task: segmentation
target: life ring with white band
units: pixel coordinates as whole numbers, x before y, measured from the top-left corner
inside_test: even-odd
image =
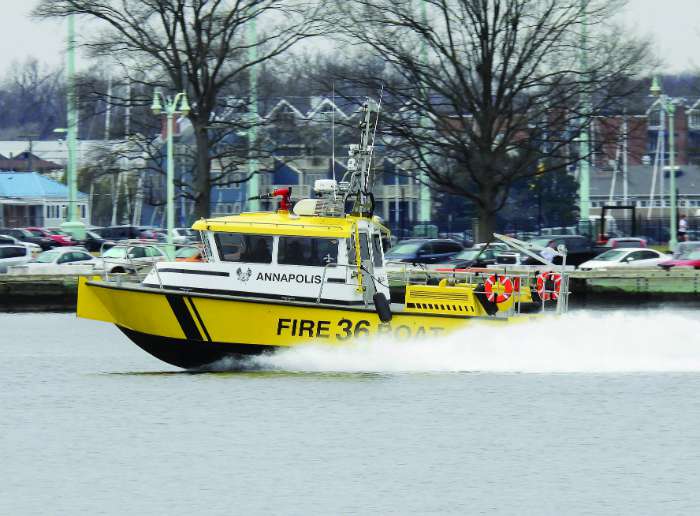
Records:
[[[537,277],[537,292],[541,299],[545,301],[550,300],[557,300],[561,291],[561,284],[562,278],[561,274],[553,272],[545,272],[540,273]]]
[[[508,300],[513,293],[514,288],[512,280],[507,276],[498,276],[497,274],[493,274],[487,278],[484,284],[485,291],[487,299],[491,302],[502,303]]]

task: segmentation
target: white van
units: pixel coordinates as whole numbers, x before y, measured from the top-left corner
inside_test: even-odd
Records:
[[[7,273],[7,266],[20,265],[26,263],[32,259],[31,250],[27,247],[19,245],[0,245],[0,273]]]

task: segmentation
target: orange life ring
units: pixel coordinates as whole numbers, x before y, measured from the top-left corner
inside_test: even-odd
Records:
[[[562,279],[561,274],[552,272],[541,272],[537,278],[537,292],[541,299],[546,301],[549,300],[555,300],[559,297],[561,289],[561,281]],[[553,282],[553,290],[546,290],[547,282],[548,280]]]
[[[501,303],[507,301],[511,296],[513,292],[513,284],[511,280],[508,276],[500,276],[493,274],[484,282],[485,291],[487,295],[487,299],[491,302]],[[496,287],[497,283],[501,285],[501,288]]]

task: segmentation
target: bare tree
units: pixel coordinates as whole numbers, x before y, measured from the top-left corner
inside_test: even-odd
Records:
[[[3,115],[0,121],[0,134],[6,139],[20,138],[29,135],[37,139],[43,139],[51,136],[53,131],[59,124],[63,124],[65,110],[63,101],[64,87],[60,70],[43,67],[35,58],[30,58],[21,63],[13,63],[9,69],[6,76],[0,85],[0,111]]]
[[[284,53],[301,40],[320,34],[319,5],[293,0],[43,0],[35,12],[40,17],[57,17],[80,15],[93,21],[99,29],[83,42],[93,57],[109,59],[119,64],[123,75],[133,83],[154,87],[159,86],[169,91],[186,91],[193,107],[188,117],[193,127],[196,150],[196,165],[194,180],[195,216],[209,216],[210,192],[218,179],[211,174],[211,149],[215,147],[220,136],[211,136],[211,125],[218,110],[226,109],[232,90],[248,102],[247,78],[251,68]],[[238,130],[250,128],[251,118],[241,117],[238,121]],[[252,40],[250,26],[255,23],[259,30]],[[150,99],[146,98],[139,101],[146,104]]]
[[[575,143],[596,116],[619,109],[624,99],[635,90],[630,79],[644,68],[647,51],[647,43],[631,39],[606,23],[620,2],[604,0],[403,0],[354,0],[338,7],[352,21],[344,24],[346,37],[366,46],[370,73],[358,74],[358,67],[336,66],[333,76],[343,78],[356,94],[358,86],[369,92],[385,88],[383,119],[388,148],[422,181],[443,192],[460,195],[473,201],[478,211],[481,236],[494,232],[497,212],[504,206],[513,181],[551,171],[564,170],[582,158]],[[383,69],[377,70],[378,59],[385,62]]]

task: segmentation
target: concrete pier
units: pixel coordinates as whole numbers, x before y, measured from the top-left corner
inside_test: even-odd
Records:
[[[5,275],[0,275],[0,311],[24,312],[41,311],[70,311],[75,310],[77,301],[77,288],[79,275]]]
[[[633,298],[638,299],[653,296],[660,300],[669,299],[681,299],[692,300],[700,294],[700,271],[689,268],[676,268],[666,271],[657,269],[615,269],[592,271],[572,271],[570,286],[573,300],[582,297],[598,300]],[[80,274],[62,275],[13,275],[1,274],[0,279],[0,311],[24,312],[39,311],[74,311],[77,303],[77,287]],[[398,301],[402,296],[406,276],[402,274],[389,274],[393,300]],[[426,281],[427,277],[446,277],[450,274],[414,271],[407,273],[411,280],[418,283]],[[493,269],[500,274],[523,273],[522,269]]]
[[[580,296],[604,298],[659,296],[659,299],[691,299],[700,294],[700,270],[686,267],[676,267],[667,271],[657,267],[645,269],[640,268],[596,270],[592,271],[570,271],[570,288],[573,299]],[[439,278],[450,277],[451,273],[440,273],[418,269],[412,269],[405,273],[389,273],[389,280],[392,291],[392,299],[398,300],[400,298],[394,294],[403,289],[407,278],[416,283],[424,282],[429,278]],[[525,274],[529,271],[523,267],[493,268],[493,272],[503,275],[514,274]],[[537,269],[545,270],[544,266]]]

